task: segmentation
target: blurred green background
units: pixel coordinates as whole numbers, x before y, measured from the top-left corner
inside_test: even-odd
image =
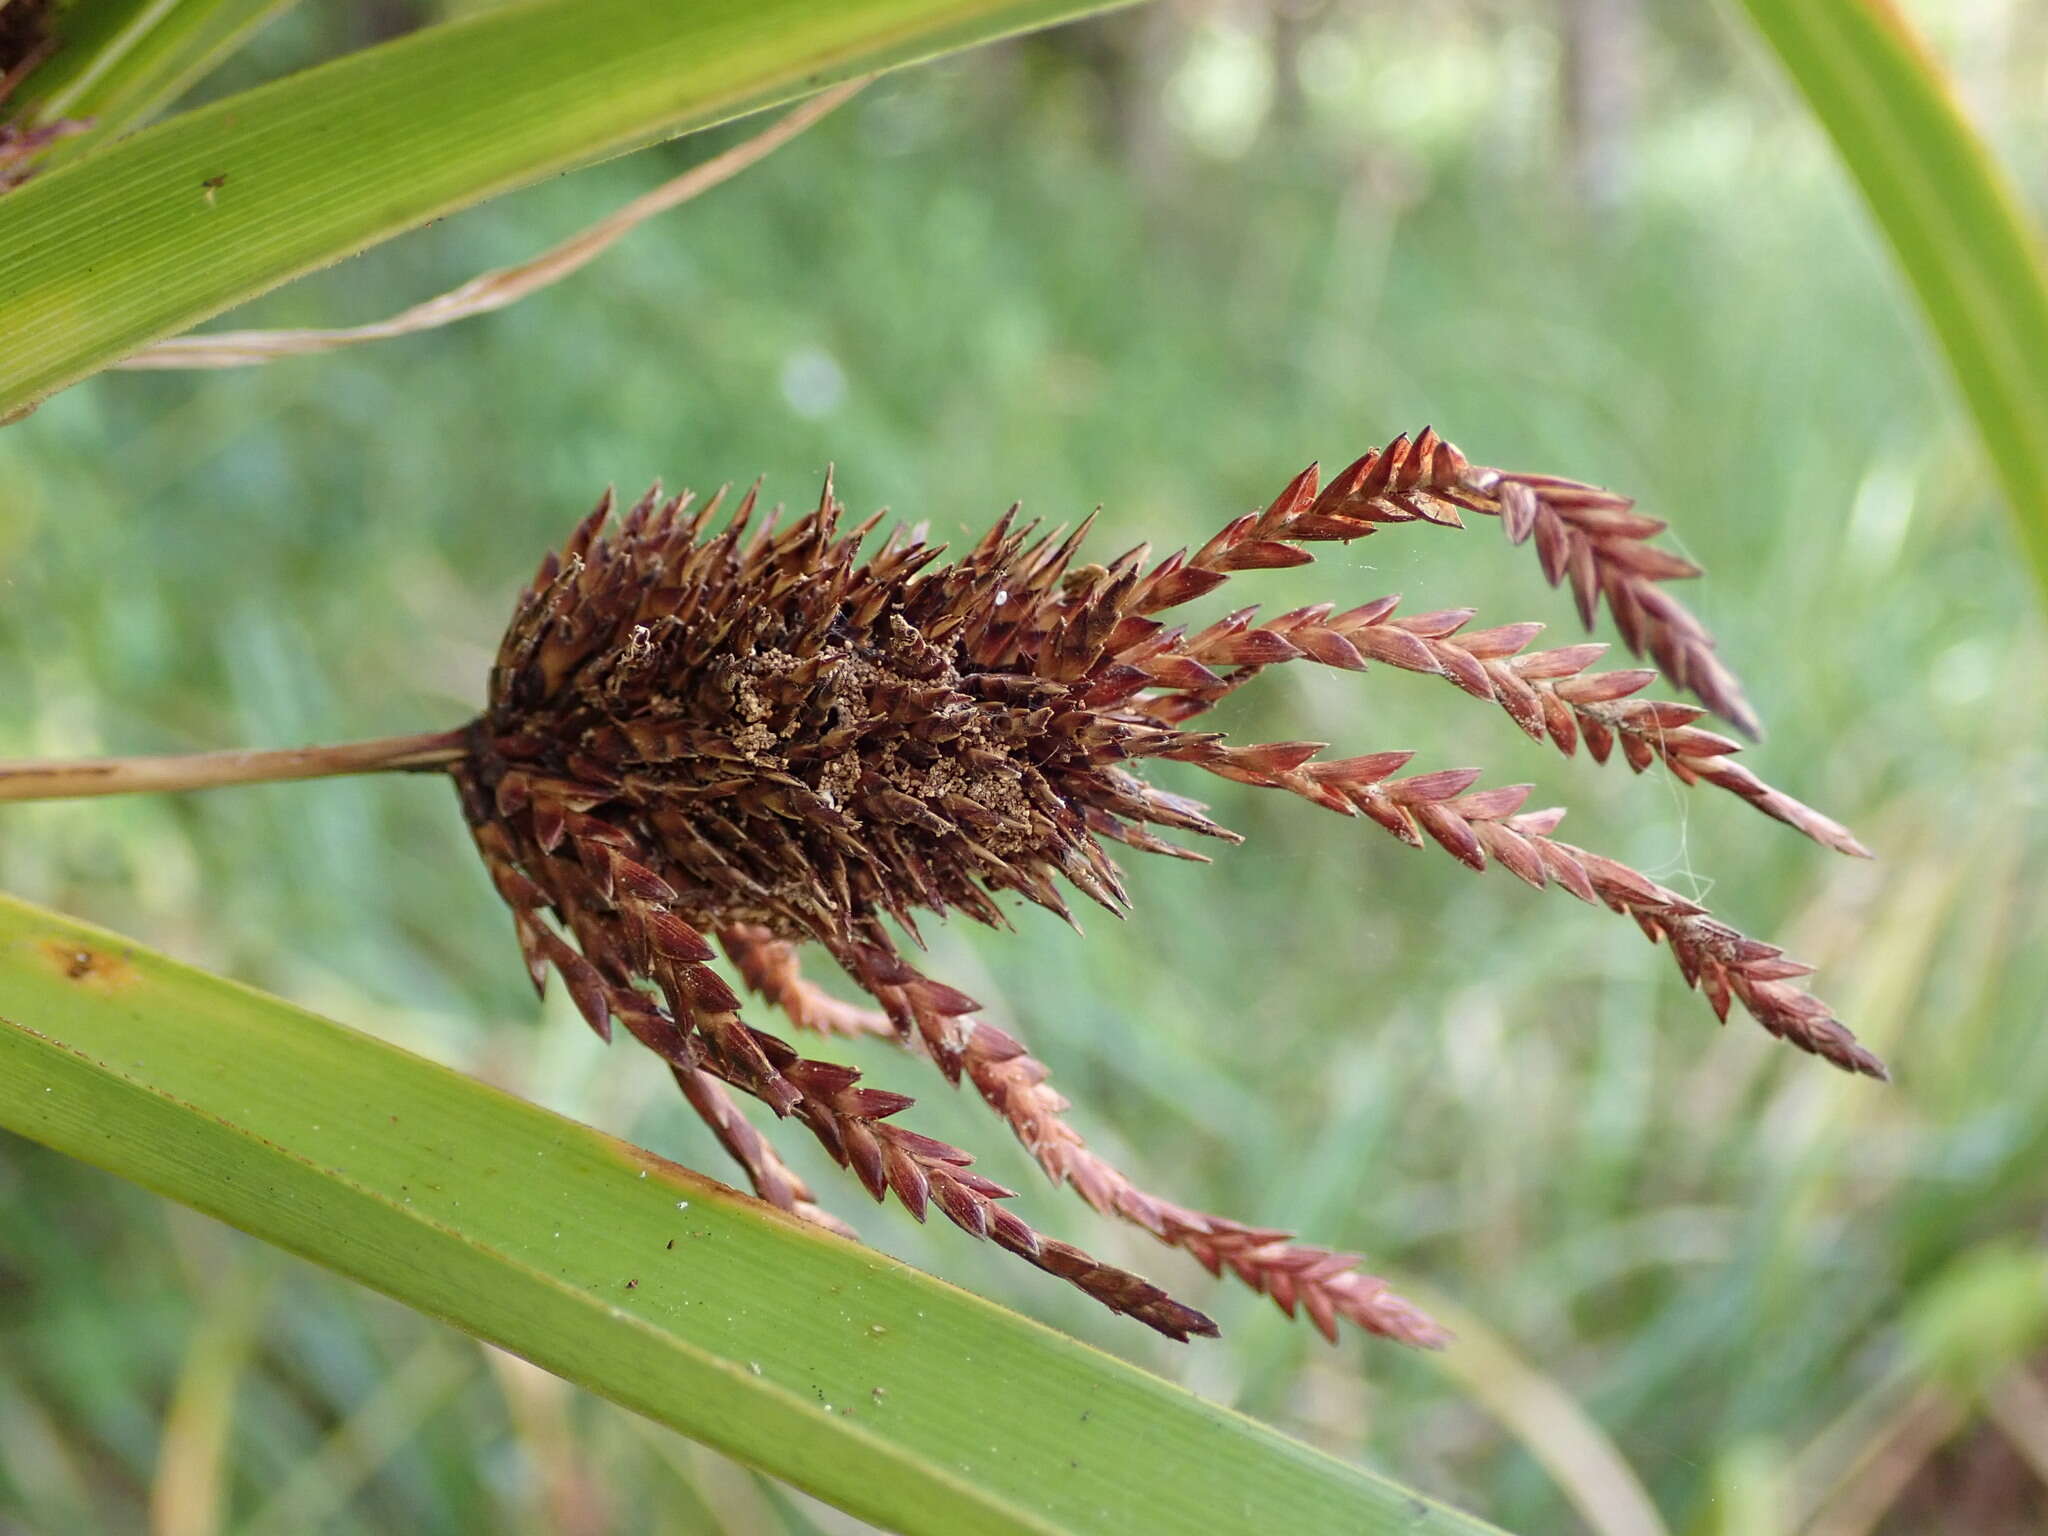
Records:
[[[1333,463],[1429,421],[1480,460],[1627,488],[1711,574],[1690,593],[1773,727],[1756,770],[1851,823],[1882,857],[1852,865],[1717,795],[1554,757],[1451,689],[1393,672],[1278,671],[1218,721],[1236,735],[1419,749],[1417,768],[1475,764],[1575,809],[1567,836],[1625,859],[1821,966],[1816,986],[1894,1066],[1891,1088],[1843,1079],[1738,1021],[1724,1030],[1627,923],[1257,792],[1185,776],[1250,842],[1207,870],[1130,857],[1136,919],[935,935],[935,966],[1035,1044],[1090,1137],[1161,1192],[1355,1249],[1451,1316],[1464,1341],[1441,1359],[1314,1333],[1050,1190],[991,1117],[882,1048],[848,1048],[879,1084],[921,1093],[917,1126],[975,1148],[1032,1221],[1165,1281],[1223,1321],[1224,1341],[1173,1348],[956,1234],[874,1208],[804,1140],[780,1138],[794,1162],[878,1246],[1523,1532],[2023,1532],[2048,1529],[2048,954],[2043,631],[1975,442],[1829,148],[1731,12],[1657,0],[1162,5],[888,80],[777,157],[520,308],[429,336],[236,374],[101,376],[0,436],[0,756],[294,744],[445,726],[471,710],[514,589],[602,488],[752,479],[800,504],[835,460],[842,495],[965,538],[1014,498],[1054,521],[1104,508],[1096,550],[1197,540],[1317,457]],[[0,1140],[0,1531],[831,1531],[855,1524],[400,1308],[28,1143]],[[650,1058],[596,1045],[559,997],[538,1009],[444,783],[388,778],[5,810],[0,881],[729,1176]],[[237,324],[342,324],[374,318],[569,233],[737,135],[731,131],[641,154],[498,202],[270,297]],[[1401,530],[1236,584],[1283,605],[1381,595],[1577,628],[1530,558],[1482,528]],[[1912,6],[2038,209],[2047,183],[2048,14],[2014,0]],[[394,3],[295,9],[209,92],[296,67],[452,8]]]

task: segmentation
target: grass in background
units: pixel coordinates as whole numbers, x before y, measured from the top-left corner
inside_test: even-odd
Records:
[[[1576,808],[1569,836],[1627,859],[1822,965],[1821,989],[1894,1065],[1894,1088],[1851,1082],[1710,1015],[1624,923],[1290,806],[1192,785],[1253,840],[1208,871],[1129,860],[1138,917],[1076,939],[1030,913],[1014,937],[944,930],[935,968],[1020,1024],[1106,1151],[1168,1193],[1354,1246],[1481,1320],[1490,1334],[1441,1362],[1317,1338],[1048,1190],[978,1111],[884,1051],[855,1053],[880,1084],[921,1092],[921,1128],[989,1144],[988,1172],[1027,1190],[1020,1212],[1183,1287],[1225,1324],[1222,1343],[1172,1350],[967,1244],[872,1207],[793,1138],[790,1156],[881,1247],[1519,1529],[1651,1530],[1626,1486],[1576,1454],[1540,1390],[1567,1393],[1679,1532],[1870,1529],[1857,1505],[1914,1444],[1947,1442],[1937,1473],[2045,1430],[2013,1372],[2040,1348],[2048,1124],[2041,632],[1986,472],[1826,146],[1749,54],[1688,34],[1640,128],[1635,192],[1602,220],[1573,213],[1546,175],[1550,58],[1533,9],[1505,38],[1462,13],[1431,38],[1375,10],[1310,58],[1307,124],[1250,135],[1224,109],[1261,89],[1204,33],[1166,93],[1169,160],[1133,192],[1079,43],[1013,49],[883,84],[798,146],[522,308],[439,335],[235,376],[99,378],[0,436],[11,516],[0,521],[0,756],[285,743],[439,727],[469,708],[517,583],[603,485],[753,478],[796,503],[835,459],[845,499],[967,533],[1016,496],[1053,519],[1104,506],[1103,547],[1196,537],[1297,470],[1428,420],[1487,461],[1551,468],[1636,492],[1712,573],[1693,595],[1772,726],[1758,770],[1855,825],[1882,862],[1836,862],[1735,805],[1551,755],[1441,686],[1390,672],[1293,676],[1219,723],[1236,733],[1421,750],[1417,768],[1474,763]],[[387,1304],[50,1154],[10,1141],[0,1164],[0,1519],[39,1529],[210,1528],[212,1507],[255,1529],[833,1530],[844,1521]],[[539,1014],[441,783],[283,785],[167,800],[8,808],[0,883],[351,1021],[724,1177],[719,1154],[646,1062],[601,1050],[558,1000]],[[263,301],[237,323],[346,324],[538,248],[704,152],[682,145],[523,193]],[[1280,605],[1385,593],[1573,630],[1569,606],[1490,529],[1390,532],[1258,585]],[[268,39],[273,59],[332,45],[310,10]]]

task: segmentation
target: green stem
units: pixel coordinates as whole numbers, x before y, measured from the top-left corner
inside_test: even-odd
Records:
[[[385,771],[412,771],[440,768],[467,755],[466,730],[460,729],[325,746],[263,750],[233,750],[196,754],[73,760],[0,761],[0,802],[194,790],[225,785],[270,782]]]

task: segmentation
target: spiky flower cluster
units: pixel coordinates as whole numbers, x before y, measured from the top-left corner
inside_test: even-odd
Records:
[[[1409,752],[1325,759],[1319,742],[1237,745],[1187,724],[1270,666],[1299,660],[1358,672],[1374,661],[1444,678],[1540,739],[1725,789],[1834,849],[1864,852],[1844,828],[1766,785],[1732,759],[1738,743],[1697,726],[1701,708],[1637,699],[1653,671],[1589,671],[1601,645],[1530,651],[1538,624],[1469,630],[1469,610],[1397,617],[1395,599],[1302,608],[1261,623],[1249,608],[1192,631],[1156,617],[1215,590],[1235,571],[1309,563],[1308,543],[1357,539],[1388,523],[1498,515],[1513,540],[1533,539],[1552,582],[1569,581],[1588,620],[1604,601],[1624,638],[1740,727],[1754,718],[1703,627],[1658,584],[1696,570],[1645,542],[1663,527],[1616,495],[1574,482],[1479,468],[1427,430],[1363,457],[1325,486],[1307,469],[1265,509],[1233,520],[1197,551],[1076,564],[1083,530],[1039,535],[1007,513],[965,557],[940,566],[940,549],[899,528],[863,559],[877,517],[844,529],[829,480],[817,509],[782,528],[747,495],[715,532],[718,505],[650,492],[608,531],[609,495],[522,595],[456,775],[470,823],[538,988],[552,969],[600,1037],[621,1026],[661,1057],[764,1199],[837,1228],[729,1096],[734,1088],[803,1123],[877,1200],[892,1192],[920,1220],[929,1208],[1172,1337],[1214,1333],[1212,1321],[1145,1281],[1031,1229],[1001,1203],[1012,1192],[972,1171],[968,1154],[897,1123],[911,1098],[862,1085],[853,1069],[807,1057],[743,1017],[739,997],[711,966],[717,941],[748,987],[802,1030],[890,1036],[977,1089],[1050,1175],[1090,1203],[1241,1279],[1334,1336],[1338,1318],[1417,1345],[1442,1342],[1440,1329],[1345,1255],[1142,1192],[1081,1142],[1040,1064],[960,991],[919,971],[899,944],[923,913],[1000,924],[1005,891],[1067,916],[1069,890],[1121,913],[1125,889],[1104,842],[1196,860],[1161,830],[1238,841],[1191,800],[1150,783],[1142,768],[1156,759],[1287,791],[1483,869],[1489,863],[1632,917],[1722,1014],[1737,1000],[1770,1032],[1853,1071],[1883,1073],[1826,1006],[1794,985],[1808,969],[1625,866],[1555,838],[1561,811],[1523,811],[1528,786],[1478,789],[1476,769],[1400,775]],[[803,980],[796,947],[815,941],[875,1004],[854,1008]]]

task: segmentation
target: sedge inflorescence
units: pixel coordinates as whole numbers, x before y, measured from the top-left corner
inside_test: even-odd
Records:
[[[1726,790],[1835,850],[1864,853],[1844,827],[1757,779],[1696,705],[1641,700],[1653,670],[1593,671],[1603,645],[1530,650],[1540,624],[1471,629],[1469,610],[1400,615],[1394,599],[1300,608],[1264,621],[1246,608],[1194,629],[1161,618],[1248,570],[1310,563],[1310,543],[1354,540],[1390,524],[1493,515],[1574,593],[1589,624],[1604,604],[1626,643],[1740,729],[1755,729],[1749,705],[1706,631],[1661,585],[1696,568],[1647,541],[1664,527],[1619,496],[1574,481],[1479,468],[1429,430],[1364,456],[1324,486],[1313,467],[1196,550],[1079,564],[1082,534],[1041,533],[1008,514],[956,561],[901,527],[863,556],[878,517],[847,527],[829,479],[817,509],[784,525],[747,494],[721,527],[719,504],[651,491],[614,522],[609,495],[524,591],[493,668],[488,705],[450,771],[537,988],[554,972],[600,1037],[622,1028],[660,1057],[764,1200],[839,1228],[738,1106],[733,1089],[804,1125],[872,1196],[945,1218],[1174,1338],[1215,1332],[1212,1321],[1147,1281],[1029,1227],[964,1152],[902,1123],[912,1100],[801,1052],[757,1022],[712,964],[721,947],[741,982],[800,1031],[888,1036],[978,1091],[1049,1174],[1089,1202],[1267,1294],[1334,1337],[1339,1320],[1418,1345],[1441,1343],[1437,1325],[1344,1254],[1145,1193],[1082,1143],[1042,1065],[966,996],[905,954],[922,918],[957,914],[1001,926],[1006,892],[1066,916],[1075,896],[1123,913],[1126,890],[1107,845],[1200,860],[1168,833],[1237,842],[1195,802],[1152,781],[1161,762],[1288,792],[1484,870],[1490,865],[1632,917],[1722,1016],[1737,1002],[1767,1030],[1844,1068],[1881,1076],[1883,1068],[1798,980],[1809,969],[1630,868],[1557,838],[1561,811],[1524,809],[1528,786],[1479,788],[1477,769],[1406,773],[1410,752],[1327,758],[1321,742],[1237,743],[1190,724],[1270,667],[1295,661],[1359,672],[1374,662],[1441,678],[1540,740]],[[818,947],[871,1001],[852,1006],[804,979],[798,956]]]

